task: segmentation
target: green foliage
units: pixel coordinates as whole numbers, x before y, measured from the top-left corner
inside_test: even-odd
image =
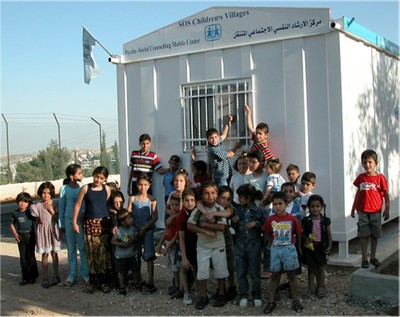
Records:
[[[65,148],[60,149],[56,140],[51,140],[48,147],[44,150],[39,151],[38,155],[31,160],[30,162],[24,163],[19,162],[16,167],[16,172],[15,181],[19,183],[24,182],[55,180],[65,178],[64,172],[65,168],[69,163],[71,158],[70,152]]]
[[[4,185],[12,183],[12,173],[8,166],[1,166],[0,169],[0,185]]]

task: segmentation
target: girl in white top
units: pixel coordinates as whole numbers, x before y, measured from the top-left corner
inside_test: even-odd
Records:
[[[245,151],[244,153],[240,155],[234,164],[234,170],[237,172],[234,172],[230,181],[229,185],[233,192],[234,193],[233,198],[233,202],[237,207],[239,204],[239,199],[238,195],[236,191],[240,186],[244,184],[245,176],[251,173],[250,169],[249,168],[249,164],[247,154]]]
[[[249,183],[253,186],[258,190],[264,193],[266,181],[268,176],[264,171],[264,162],[263,155],[259,152],[249,152],[247,156],[248,157],[250,173],[244,177],[244,184]],[[260,207],[260,200],[256,200],[256,205]]]

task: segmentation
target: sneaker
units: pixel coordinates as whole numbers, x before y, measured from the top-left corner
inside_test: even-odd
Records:
[[[261,307],[262,306],[262,302],[261,299],[254,299],[254,306],[257,307]]]
[[[191,305],[193,303],[190,293],[186,293],[185,291],[183,299],[183,304],[186,305]]]
[[[173,299],[179,299],[184,297],[184,295],[183,291],[182,291],[178,289],[170,298]]]
[[[209,303],[208,297],[199,297],[199,298],[195,305],[195,309],[198,310],[203,310]]]
[[[71,288],[73,286],[74,282],[70,280],[67,279],[64,283],[63,286],[65,288]]]
[[[237,294],[237,292],[236,287],[232,286],[234,287],[229,287],[227,291],[226,292],[226,301],[230,301],[236,298]]]
[[[215,301],[213,304],[213,307],[222,307],[224,306],[226,302],[225,297],[224,295],[220,295],[220,294],[216,296]]]
[[[369,268],[369,264],[368,260],[363,260],[361,266],[363,268]]]
[[[29,283],[28,282],[27,280],[23,280],[19,282],[19,285],[23,286]]]
[[[239,303],[240,308],[246,308],[248,305],[248,299],[244,298],[242,298]]]

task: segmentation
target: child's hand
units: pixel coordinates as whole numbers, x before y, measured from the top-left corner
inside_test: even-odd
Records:
[[[216,221],[216,220],[213,214],[211,213],[207,213],[205,216],[206,221],[209,223],[215,223]]]
[[[75,232],[79,234],[80,231],[79,226],[75,223],[72,224],[72,225],[74,232]]]
[[[196,151],[195,146],[192,146],[191,149],[191,156],[193,161],[197,160],[196,159]]]
[[[120,241],[120,242],[119,246],[123,248],[125,248],[129,247],[130,243],[129,244],[129,240],[125,241]]]
[[[233,115],[228,115],[227,122],[227,123],[229,126],[234,119]]]
[[[17,232],[14,236],[16,241],[19,242],[20,242],[20,237],[18,233]]]
[[[390,219],[389,218],[389,210],[387,209],[385,209],[383,215],[384,220]]]
[[[235,216],[231,219],[232,223],[236,223],[239,222],[239,218],[240,220],[239,216],[235,215],[237,216]]]
[[[331,249],[329,246],[325,251],[325,254],[329,255],[328,254],[330,253]]]
[[[239,142],[236,142],[234,147],[235,151],[241,147],[243,145]]]
[[[216,232],[207,230],[205,231],[205,235],[211,238],[216,239],[217,237],[217,236]]]
[[[247,230],[248,230],[252,228],[257,224],[255,223],[257,222],[253,221],[248,223],[243,227]]]
[[[245,112],[249,115],[251,112],[251,111],[250,107],[246,104],[244,104],[244,108]]]
[[[164,256],[166,256],[168,252],[169,251],[165,248],[166,249],[162,249],[158,252],[160,253]]]
[[[112,233],[113,235],[116,234],[116,233],[118,229],[117,225],[116,227],[115,225],[112,229]]]
[[[43,204],[44,208],[48,211],[53,211],[53,203],[51,199],[47,201],[44,201]]]
[[[354,218],[355,218],[355,212],[353,209],[351,212],[351,217]]]
[[[187,258],[182,258],[181,267],[187,270],[189,270],[191,267],[191,265]]]

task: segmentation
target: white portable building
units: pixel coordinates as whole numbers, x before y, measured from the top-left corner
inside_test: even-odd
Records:
[[[359,25],[356,21],[345,18],[332,21],[330,8],[221,7],[211,7],[123,45],[123,54],[110,59],[117,67],[118,107],[122,189],[127,187],[131,151],[139,148],[138,138],[143,132],[152,136],[152,147],[167,168],[170,155],[176,154],[181,157],[182,167],[190,171],[190,149],[195,146],[199,159],[205,159],[205,131],[213,126],[221,131],[228,114],[233,114],[235,118],[224,145],[229,150],[238,139],[243,145],[243,150],[248,150],[251,145],[243,104],[248,103],[253,110],[253,123],[266,122],[270,128],[269,143],[274,155],[282,160],[282,174],[286,177],[285,168],[290,163],[298,164],[302,173],[311,170],[318,176],[314,193],[322,195],[327,205],[327,216],[331,217],[333,238],[339,244],[339,259],[350,257],[348,242],[357,236],[356,220],[349,216],[356,188],[352,184],[355,178],[362,170],[360,159],[362,151],[368,148],[375,149],[379,157],[378,170],[388,178],[391,199],[390,220],[399,217],[399,49],[397,45]],[[158,202],[159,221],[156,226],[163,227],[164,206],[162,176],[155,173],[153,180],[153,192]]]

